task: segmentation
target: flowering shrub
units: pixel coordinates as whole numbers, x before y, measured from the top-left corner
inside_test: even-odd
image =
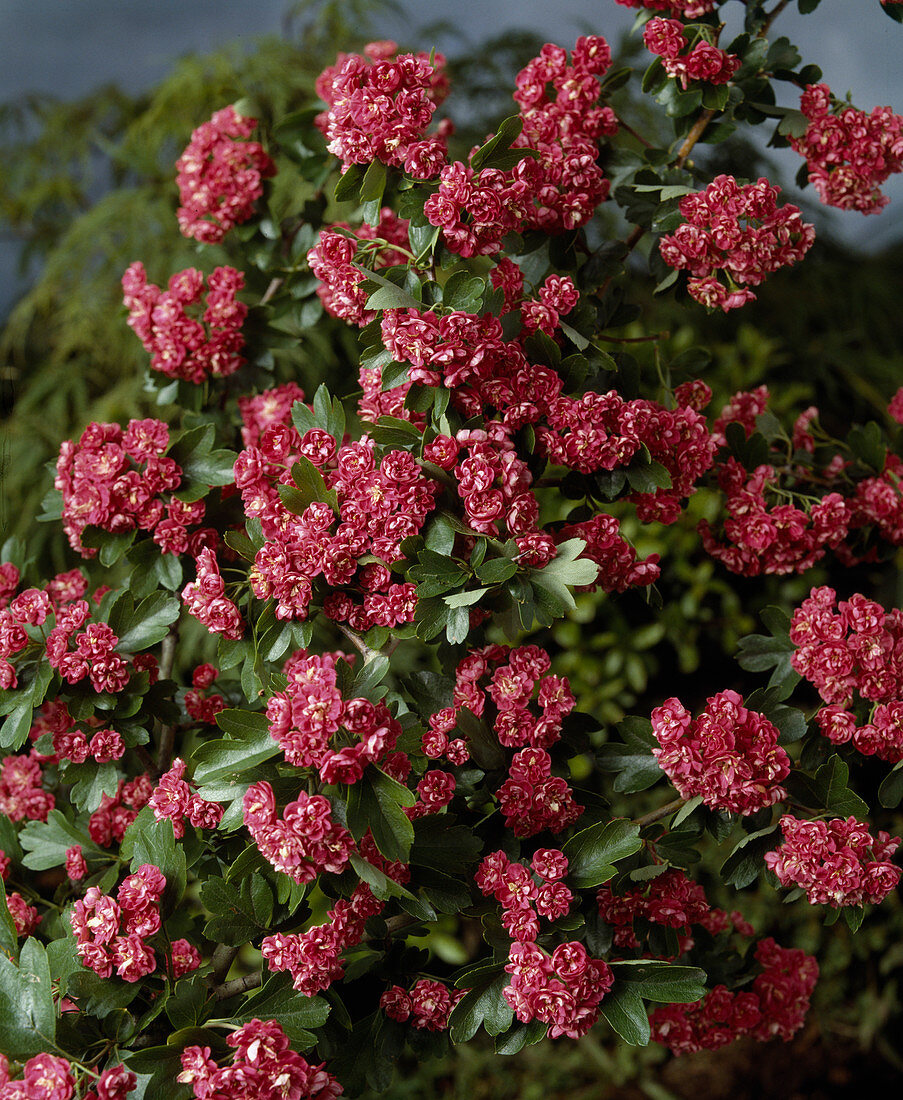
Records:
[[[433,121],[450,90],[443,58],[378,42],[327,67],[316,86],[325,105],[259,121],[226,106],[196,130],[178,164],[179,228],[202,245],[222,242],[234,264],[174,272],[165,291],[149,283],[138,257],[123,276],[128,321],[149,354],[147,387],[165,416],[91,425],[62,445],[44,519],[59,520],[79,565],[40,579],[20,542],[6,543],[0,564],[0,880],[0,1095],[38,1100],[278,1096],[301,1100],[388,1089],[401,1051],[434,1056],[485,1031],[499,1053],[608,1026],[627,1044],[661,1043],[676,1055],[748,1037],[789,1040],[803,1025],[819,972],[816,958],[753,927],[742,891],[763,876],[763,896],[785,886],[857,932],[866,912],[898,887],[894,810],[903,798],[902,613],[857,590],[839,594],[812,570],[876,565],[903,544],[901,393],[882,395],[884,420],[829,433],[812,405],[785,426],[764,385],[739,392],[709,413],[717,380],[694,377],[665,334],[630,328],[627,297],[651,275],[687,309],[740,309],[766,278],[790,287],[785,267],[804,262],[815,232],[769,181],[707,175],[696,146],[777,113],[825,202],[875,212],[877,186],[901,167],[898,116],[835,112],[819,73],[771,30],[783,6],[747,0],[744,33],[721,46],[720,0],[618,0],[640,11],[653,61],[642,84],[674,122],[674,142],[657,149],[610,102],[628,77],[600,35],[546,47],[516,76],[513,112],[480,147],[457,150],[450,120]],[[730,681],[648,690],[632,717],[605,729],[568,678],[554,627],[584,622],[603,601],[682,621],[671,550],[683,538],[712,575],[739,575],[761,605],[764,578],[791,577],[797,606],[762,611],[770,635],[744,636]],[[315,325],[340,347],[360,346],[345,375],[318,387],[295,369],[298,334]],[[599,242],[596,209],[615,203],[634,225],[624,242]],[[804,87],[804,122],[776,100],[785,81]],[[408,939],[434,929],[459,935],[453,964],[439,937]],[[264,181],[276,173],[291,183],[273,204]],[[644,241],[649,269],[624,261]]]

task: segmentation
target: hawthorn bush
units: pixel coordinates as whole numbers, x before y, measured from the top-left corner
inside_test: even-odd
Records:
[[[146,388],[162,415],[91,424],[61,447],[41,520],[59,522],[80,565],[31,584],[28,544],[7,540],[0,565],[2,716],[0,790],[0,1096],[43,1100],[208,1097],[324,1098],[387,1089],[403,1052],[433,1058],[485,1031],[499,1056],[606,1024],[625,1044],[659,1043],[677,1055],[748,1037],[789,1040],[803,1024],[820,971],[814,955],[770,935],[769,909],[799,898],[851,932],[899,885],[893,811],[903,797],[903,614],[868,586],[903,543],[903,391],[881,395],[880,420],[834,426],[753,384],[710,411],[709,352],[656,329],[650,287],[685,311],[742,309],[767,279],[790,288],[816,232],[771,183],[708,170],[704,149],[745,126],[778,124],[771,141],[792,145],[822,202],[865,215],[882,211],[881,183],[903,167],[903,119],[885,107],[866,113],[837,98],[774,25],[788,0],[746,2],[743,32],[727,42],[717,0],[617,0],[634,8],[651,61],[640,89],[662,109],[654,134],[610,101],[633,77],[598,35],[546,47],[516,76],[516,112],[479,146],[457,153],[452,117],[433,118],[452,90],[441,53],[403,53],[383,40],[335,60],[317,80],[318,105],[274,116],[243,100],[200,120],[177,163],[175,229],[198,245],[198,263],[156,286],[137,257],[121,277],[126,322],[147,354]],[[687,563],[728,617],[759,609],[766,634],[738,628],[738,668],[690,659],[650,684],[641,658],[586,676],[595,622],[629,633],[637,651],[693,632]],[[298,349],[339,330],[332,344],[360,352],[306,394]],[[624,218],[623,240],[603,231],[615,206]]]

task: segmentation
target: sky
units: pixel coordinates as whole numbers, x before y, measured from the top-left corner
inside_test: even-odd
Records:
[[[176,58],[190,52],[206,52],[238,38],[251,44],[258,35],[278,32],[288,0],[0,0],[0,101],[8,101],[28,92],[48,93],[64,99],[82,96],[103,83],[116,82],[129,91],[140,91],[162,78]],[[866,109],[887,103],[903,114],[903,25],[894,23],[880,11],[879,0],[823,0],[815,14],[802,18],[793,3],[781,16],[773,33],[786,34],[801,50],[804,61],[819,63],[831,88],[841,96],[850,91],[857,106]],[[430,49],[432,43],[423,29],[440,20],[450,21],[473,42],[515,27],[528,28],[561,45],[570,45],[579,33],[598,32],[614,41],[632,26],[635,12],[606,0],[401,0],[402,15],[388,17],[379,32],[396,39],[405,47]],[[822,210],[819,215],[847,240],[866,248],[877,248],[903,236],[903,176],[896,176],[884,187],[893,200],[886,212],[876,217]],[[0,311],[16,291],[14,244],[0,240]],[[722,7],[723,16],[738,27],[743,9],[739,0]],[[777,158],[791,180],[800,160],[789,150]],[[785,104],[797,106],[789,94]]]

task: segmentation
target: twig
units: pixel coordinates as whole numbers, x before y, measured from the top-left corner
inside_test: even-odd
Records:
[[[211,960],[213,969],[211,975],[214,985],[218,986],[224,981],[233,962],[238,953],[238,947],[218,944],[213,952]]]
[[[215,987],[213,991],[217,1000],[224,1000],[249,990],[260,986],[262,982],[262,975],[259,971],[242,977],[231,980]]]
[[[770,29],[774,21],[787,6],[790,0],[780,0],[773,10],[767,15],[766,20],[762,27],[758,32],[757,37],[765,37]]]
[[[166,680],[171,678],[173,668],[178,637],[178,619],[170,629],[169,633],[163,641],[161,647],[161,657],[159,669],[160,679]],[[166,771],[170,764],[174,745],[175,731],[175,725],[161,725],[157,762],[158,769],[161,773]]]
[[[263,305],[267,304],[283,285],[284,281],[283,277],[274,277],[271,281],[261,299],[259,304]]]
[[[713,109],[705,109],[696,121],[685,139],[678,153],[675,167],[682,168],[694,147],[717,112]]]
[[[634,820],[634,824],[644,827],[657,821],[667,816],[684,805],[686,799],[678,798],[655,810]]]
[[[409,914],[400,914],[386,921],[386,937],[418,923],[421,923],[420,919]],[[362,937],[362,942],[373,942],[387,938],[382,936],[374,936],[367,934]]]

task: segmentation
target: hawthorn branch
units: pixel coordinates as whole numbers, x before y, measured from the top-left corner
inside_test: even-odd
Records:
[[[679,149],[675,167],[682,168],[686,162],[692,150],[717,112],[713,109],[705,109],[699,116]]]
[[[642,828],[663,818],[678,810],[684,804],[686,800],[682,798],[678,798],[655,810],[650,812],[634,820],[634,823]]]
[[[178,637],[178,619],[162,643],[159,671],[160,679],[165,680],[170,679],[172,674]],[[175,726],[170,724],[160,726],[160,736],[157,763],[158,770],[162,773],[168,769],[171,761],[174,746]]]
[[[361,942],[367,943],[382,940],[415,924],[422,923],[420,919],[410,914],[400,914],[391,918],[386,921],[386,932],[385,936],[375,936],[368,934],[364,935]]]
[[[224,1000],[260,986],[262,982],[262,976],[261,971],[228,981],[216,986],[213,991],[216,1001]]]
[[[791,0],[779,0],[775,7],[771,12],[767,14],[766,21],[758,32],[757,37],[765,37],[770,29],[774,21],[787,6]]]
[[[211,958],[212,966],[212,979],[215,986],[221,985],[226,977],[240,948],[219,943],[214,950]]]

